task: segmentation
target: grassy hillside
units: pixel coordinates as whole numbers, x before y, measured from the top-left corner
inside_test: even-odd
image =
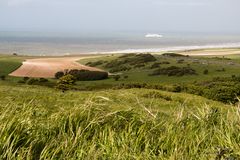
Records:
[[[240,138],[239,133],[240,129],[239,108],[233,105],[228,105],[191,94],[183,93],[176,93],[151,89],[156,84],[172,90],[171,87],[180,88],[174,84],[195,84],[189,88],[185,88],[187,92],[204,96],[216,100],[236,98],[236,90],[240,80],[238,76],[232,76],[233,74],[238,75],[239,60],[240,56],[220,57],[208,57],[164,56],[157,55],[137,58],[133,55],[117,59],[123,55],[113,56],[109,55],[98,58],[81,60],[81,63],[87,63],[107,70],[117,69],[121,65],[132,68],[114,73],[122,73],[119,82],[111,78],[106,80],[96,81],[78,81],[73,87],[79,91],[62,92],[53,88],[57,80],[52,79],[47,82],[39,82],[34,85],[25,85],[29,83],[18,83],[19,78],[8,77],[4,80],[0,80],[0,159],[144,159],[214,159],[218,160],[225,159],[240,159]],[[0,56],[0,73],[6,75],[18,67],[25,57]],[[185,70],[182,76],[170,76],[166,75],[148,76],[156,69],[166,68],[171,66],[176,66],[178,71],[187,66],[195,70],[197,74],[190,75],[186,74],[190,70]],[[134,88],[130,89],[118,88],[119,84],[130,84],[135,82],[146,83],[147,87],[140,89]],[[216,76],[230,78],[219,78],[212,81],[202,82],[211,79]],[[203,74],[204,69],[208,69],[209,74]],[[93,61],[95,64],[88,63]]]
[[[156,61],[152,62],[140,63],[135,62],[133,66],[129,63],[114,63],[117,64],[115,67],[109,67],[108,63],[116,62],[121,61],[125,62],[126,58],[121,58],[122,55],[110,55],[92,59],[85,59],[80,61],[80,63],[91,65],[110,71],[114,71],[112,70],[118,71],[113,73],[121,73],[123,78],[126,75],[129,77],[126,79],[122,78],[120,81],[127,82],[142,82],[167,84],[180,83],[187,83],[197,81],[210,80],[214,77],[223,77],[235,75],[239,75],[240,57],[239,55],[219,56],[164,56],[155,54]],[[195,75],[173,76],[164,75],[152,76],[148,76],[156,70],[160,68],[166,68],[171,66],[182,67],[189,67],[195,70],[197,74]],[[204,70],[208,70],[208,74],[204,74]],[[125,67],[129,69],[124,70]],[[170,64],[165,64],[167,62]],[[159,66],[156,65],[159,64]],[[108,80],[105,81],[108,82]]]
[[[21,57],[13,56],[4,55],[0,55],[0,75],[5,75],[5,76],[12,72],[21,66],[23,60],[23,56],[21,59]]]
[[[227,158],[238,159],[240,154],[239,149],[240,138],[239,133],[239,112],[231,106],[229,106],[200,97],[187,94],[177,93],[172,93],[160,91],[143,89],[117,90],[108,90],[96,92],[62,92],[47,88],[35,86],[9,86],[0,84],[0,96],[1,100],[0,109],[0,159],[114,159],[216,159]]]

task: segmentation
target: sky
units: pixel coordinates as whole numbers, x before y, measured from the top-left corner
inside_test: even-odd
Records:
[[[147,31],[163,31],[176,32],[180,31],[187,32],[240,32],[240,0],[0,0],[0,31],[77,31],[81,32],[92,31]]]

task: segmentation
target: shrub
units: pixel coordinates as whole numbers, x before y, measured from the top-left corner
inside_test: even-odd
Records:
[[[160,67],[160,63],[158,61],[157,63],[153,63],[150,68],[151,69],[159,68]]]
[[[39,83],[38,79],[32,78],[29,79],[25,82],[29,85],[33,85],[37,83],[38,81]]]
[[[18,81],[18,83],[24,83],[22,84],[27,83],[27,81],[31,78],[27,77],[23,77],[23,79]],[[31,82],[30,81],[30,83],[31,83]]]
[[[145,64],[137,64],[133,67],[136,68],[140,68],[145,67]]]
[[[126,75],[125,74],[124,79],[126,79],[130,76]]]
[[[99,61],[91,62],[86,63],[86,65],[93,67],[101,65],[105,63],[106,63],[106,61],[100,60]]]
[[[206,81],[200,82],[193,84],[189,84],[185,86],[184,91],[188,93],[199,95],[207,98],[226,103],[235,103],[239,100],[237,100],[237,96],[240,96],[240,86],[239,81],[240,83],[240,77],[238,76],[234,76],[236,77],[217,77],[210,81]]]
[[[75,83],[76,82],[76,78],[72,75],[70,74],[66,74],[68,75],[64,75],[64,76],[60,78],[58,82],[62,83],[63,84],[67,84],[71,85]]]
[[[119,66],[114,68],[113,67],[110,71],[109,69],[109,72],[114,73],[123,71],[127,71],[131,70],[131,67],[123,66]]]
[[[2,75],[1,74],[0,79],[4,81],[6,78],[6,76],[5,75]]]
[[[203,72],[203,74],[207,75],[209,71],[207,70],[209,69],[205,69]]]
[[[178,61],[176,62],[180,64],[184,62],[184,59],[179,59],[180,60],[176,60]]]
[[[25,81],[21,80],[19,80],[18,83],[23,83],[21,84],[27,83]]]
[[[236,85],[229,87],[231,86],[221,86],[217,85],[219,86],[211,88],[205,90],[204,94],[203,96],[208,98],[211,99],[219,101],[226,103],[235,103],[239,100],[237,100],[237,95],[239,95],[239,93],[240,85]]]
[[[23,77],[23,81],[26,82],[31,78],[28,77]]]
[[[225,68],[222,68],[220,69],[215,70],[218,72],[225,72]]]
[[[44,78],[40,78],[39,81],[40,82],[45,83],[43,82],[48,82],[48,79]]]
[[[161,55],[164,55],[162,56],[173,57],[187,57],[187,56],[175,53],[165,53]]]
[[[103,71],[93,71],[85,70],[81,70],[73,69],[75,70],[71,70],[67,73],[71,75],[72,75],[77,79],[75,80],[81,81],[85,81],[100,80],[107,79],[108,77],[108,73]]]
[[[56,73],[55,76],[56,79],[59,79],[64,76],[64,72],[60,71]]]
[[[172,67],[162,68],[158,69],[152,72],[154,73],[150,74],[150,76],[161,75],[176,76],[192,75],[196,75],[196,71],[193,69],[189,67],[182,67],[182,68],[174,66],[170,66]]]
[[[63,92],[71,89],[72,87],[72,85],[74,85],[76,81],[76,78],[72,75],[70,74],[66,74],[68,75],[65,75],[59,79],[55,88],[62,90]]]
[[[179,85],[174,85],[172,88],[172,92],[177,92],[177,93],[182,91],[182,87]]]
[[[115,81],[117,81],[122,77],[120,75],[116,75],[113,77]]]
[[[141,64],[147,63],[149,62],[153,62],[157,60],[153,55],[149,54],[128,54],[121,56],[116,59],[109,62],[105,64],[105,67],[108,68],[117,68],[123,65],[127,65],[134,66]]]
[[[170,64],[170,62],[166,61],[161,61],[163,62],[159,62],[159,64]]]

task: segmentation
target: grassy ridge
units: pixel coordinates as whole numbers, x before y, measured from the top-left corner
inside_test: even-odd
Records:
[[[0,55],[0,75],[5,75],[5,76],[12,72],[21,66],[22,64],[23,59],[21,58],[10,56],[8,56]]]
[[[240,139],[239,132],[239,112],[234,108],[196,96],[142,89],[137,89],[113,91],[112,90],[99,92],[68,92],[64,94],[51,89],[34,86],[18,86],[14,87],[10,86],[0,86],[0,97],[2,100],[0,106],[0,159],[98,159],[211,159],[218,157],[239,157],[239,148]],[[224,154],[220,154],[222,150],[226,150]]]
[[[174,57],[170,57],[158,55],[153,55],[157,58],[157,62],[153,62],[145,63],[145,67],[141,67],[133,68],[127,71],[119,71],[124,75],[128,75],[129,79],[123,79],[120,81],[129,82],[139,82],[141,83],[144,82],[157,84],[156,83],[166,84],[181,83],[187,83],[197,81],[210,80],[214,77],[224,77],[234,75],[239,75],[240,57],[239,55],[234,55],[224,56],[206,56]],[[189,66],[196,71],[199,75],[187,75],[179,77],[174,77],[176,76],[171,77],[163,75],[157,76],[148,76],[155,70],[150,68],[152,64],[160,62],[164,62],[165,60],[171,64],[161,64],[159,68],[164,68],[172,66],[183,67]],[[92,62],[105,61],[110,62],[119,59],[120,55],[107,55],[109,56],[104,56],[97,58],[93,58],[80,60],[80,63],[85,64]],[[105,70],[111,70],[104,65],[95,66]],[[209,74],[202,74],[207,69]],[[224,72],[219,72],[222,68],[226,69]],[[111,83],[108,79],[102,82]],[[185,60],[181,63],[178,63],[179,60]]]

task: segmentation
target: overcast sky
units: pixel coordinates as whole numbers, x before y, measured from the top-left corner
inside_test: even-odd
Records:
[[[130,31],[171,31],[212,32],[240,32],[240,0],[0,0],[0,30],[4,30],[47,31]]]

